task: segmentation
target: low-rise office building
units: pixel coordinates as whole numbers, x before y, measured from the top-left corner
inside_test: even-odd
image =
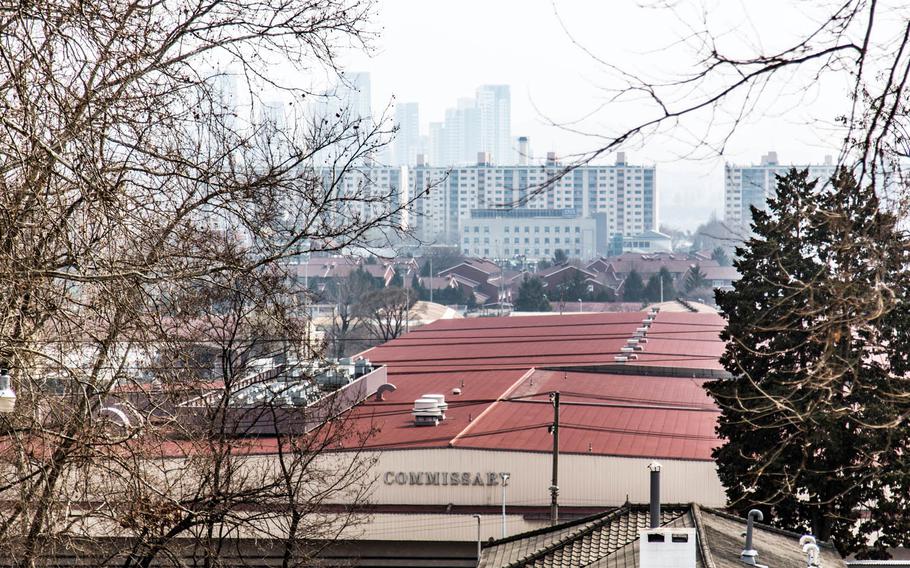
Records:
[[[598,225],[603,225],[603,219],[583,218],[573,209],[551,210],[516,209],[474,209],[462,226],[461,245],[463,254],[498,259],[521,257],[531,260],[552,258],[557,250],[562,250],[568,257],[591,258],[600,250],[597,245]]]

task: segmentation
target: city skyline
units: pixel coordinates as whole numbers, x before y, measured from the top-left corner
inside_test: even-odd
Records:
[[[730,50],[747,49],[753,42],[769,49],[786,46],[796,35],[809,10],[781,1],[752,6],[714,2],[703,11],[683,3],[671,10],[658,10],[633,1],[596,4],[568,1],[505,1],[490,4],[469,0],[455,4],[407,2],[381,4],[376,13],[376,36],[371,54],[349,53],[342,60],[348,68],[371,72],[374,108],[385,108],[393,101],[419,101],[422,122],[443,121],[445,110],[480,84],[509,84],[512,90],[512,136],[528,136],[539,158],[551,150],[564,159],[594,149],[604,136],[645,115],[634,105],[615,107],[606,104],[615,91],[617,73],[601,63],[619,64],[623,70],[645,69],[649,77],[676,78],[690,70],[695,60],[689,45],[684,42],[707,17],[716,27],[734,32],[725,37]],[[664,222],[692,230],[713,213],[720,219],[724,212],[724,163],[758,163],[761,155],[776,150],[784,163],[821,163],[826,154],[837,154],[839,136],[831,124],[849,93],[844,86],[829,79],[806,88],[784,92],[741,122],[735,135],[713,151],[693,152],[693,141],[703,139],[712,117],[703,117],[671,132],[659,132],[643,145],[637,142],[622,148],[635,162],[659,165],[662,172]],[[717,129],[729,125],[737,117],[732,110],[713,118]],[[519,15],[522,25],[503,25]]]

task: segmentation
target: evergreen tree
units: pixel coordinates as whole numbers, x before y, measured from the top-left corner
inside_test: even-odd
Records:
[[[819,539],[834,539],[843,554],[865,548],[866,537],[856,532],[859,507],[871,507],[871,519],[863,524],[893,536],[881,542],[902,542],[908,539],[907,524],[897,530],[895,498],[908,495],[907,467],[900,461],[908,455],[906,419],[910,406],[896,392],[906,393],[906,317],[894,293],[905,293],[905,240],[897,233],[895,217],[880,211],[874,192],[857,188],[849,174],[841,172],[829,190],[820,192],[806,171],[793,170],[778,179],[777,196],[769,200],[767,212],[752,208],[754,236],[737,250],[734,264],[742,276],[731,292],[717,291],[717,302],[728,321],[721,337],[728,343],[721,361],[733,378],[711,381],[705,386],[722,410],[717,431],[725,443],[713,453],[732,506],[743,512],[757,506],[773,524],[812,531]]]
[[[707,287],[709,284],[706,275],[702,270],[698,264],[695,264],[686,274],[684,287],[687,294],[697,289]]]
[[[672,275],[666,267],[662,267],[658,273],[651,276],[645,289],[644,297],[647,301],[656,302],[673,298],[676,296],[673,281]]]
[[[389,283],[388,287],[400,288],[404,288],[404,277],[401,270],[393,267],[393,275]]]
[[[554,251],[553,264],[557,266],[564,264],[568,261],[567,253],[562,249],[557,249]]]
[[[644,300],[644,284],[640,275],[637,271],[632,270],[627,277],[623,285],[623,301],[628,302],[636,302]]]
[[[643,299],[648,302],[659,302],[661,297],[660,288],[660,279],[658,274],[653,274],[648,280],[643,293]]]
[[[718,246],[713,249],[711,256],[712,260],[716,261],[720,266],[730,266],[731,262],[726,252],[722,246]]]
[[[551,311],[551,306],[544,292],[543,283],[539,278],[533,277],[526,277],[519,286],[518,297],[514,306],[516,311],[544,312]]]

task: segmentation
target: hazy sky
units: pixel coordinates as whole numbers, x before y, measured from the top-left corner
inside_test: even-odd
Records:
[[[533,151],[539,156],[553,149],[561,156],[593,150],[602,141],[599,136],[653,115],[655,109],[642,102],[608,103],[622,76],[615,69],[659,79],[680,78],[693,68],[696,55],[687,37],[706,26],[716,33],[720,47],[738,55],[783,47],[824,11],[824,1],[817,12],[806,11],[808,3],[723,0],[700,2],[671,2],[673,9],[653,7],[657,2],[556,0],[380,0],[374,26],[379,33],[370,56],[352,51],[342,59],[348,70],[371,72],[374,113],[397,101],[418,101],[424,130],[428,121],[442,121],[444,110],[461,97],[472,96],[477,84],[504,83],[512,86],[512,135],[529,135]],[[692,228],[715,211],[723,215],[723,162],[753,163],[769,150],[776,150],[782,162],[817,163],[838,150],[837,135],[825,127],[844,106],[846,87],[833,79],[823,86],[798,77],[786,77],[768,87],[759,106],[728,143],[723,157],[700,151],[698,160],[688,156],[695,140],[717,137],[739,107],[734,104],[719,114],[697,116],[627,149],[630,163],[657,163],[661,222]],[[690,94],[675,91],[680,103]],[[551,122],[569,123],[569,128],[554,127]],[[710,118],[714,118],[714,130],[706,130]]]

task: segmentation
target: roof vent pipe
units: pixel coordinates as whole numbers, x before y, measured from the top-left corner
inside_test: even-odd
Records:
[[[660,475],[661,465],[655,461],[649,464],[648,468],[650,471],[650,528],[660,528]]]
[[[820,550],[813,535],[803,535],[799,541],[803,551],[807,556],[807,568],[818,568],[820,565],[819,560]]]
[[[748,512],[747,519],[747,528],[745,538],[745,546],[739,559],[743,562],[755,566],[760,566],[755,562],[758,555],[757,551],[753,547],[754,520],[763,521],[763,513],[757,509],[753,509]]]

